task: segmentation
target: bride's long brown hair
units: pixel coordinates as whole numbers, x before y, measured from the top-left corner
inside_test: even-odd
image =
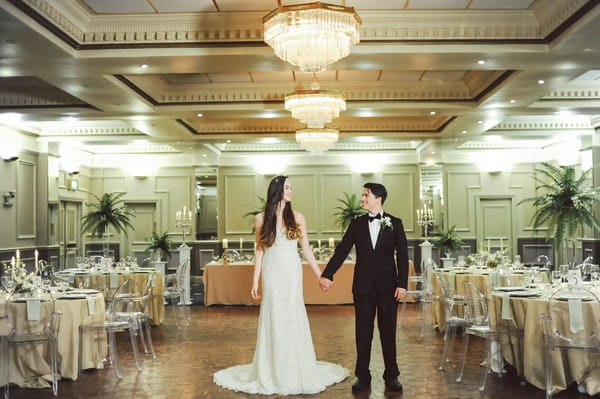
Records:
[[[277,208],[283,197],[284,190],[284,186],[287,176],[280,175],[272,179],[268,187],[263,222],[260,232],[258,246],[264,248],[272,246],[276,237],[277,224],[276,214]],[[286,202],[282,213],[284,225],[286,229],[286,235],[288,239],[295,239],[301,237],[301,230],[299,225],[295,219],[291,204],[291,202]]]

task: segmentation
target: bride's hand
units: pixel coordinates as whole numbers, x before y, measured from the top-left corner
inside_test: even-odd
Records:
[[[259,300],[261,296],[258,292],[258,289],[255,287],[253,287],[251,291],[251,295],[254,300]]]

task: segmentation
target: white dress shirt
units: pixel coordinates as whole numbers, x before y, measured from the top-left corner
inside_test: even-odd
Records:
[[[377,239],[381,226],[381,219],[373,219],[373,220],[369,222],[369,231],[371,239],[373,249],[374,249],[376,245]],[[369,213],[369,216],[375,216],[377,215],[373,215]],[[383,212],[381,212],[381,217],[383,217]]]

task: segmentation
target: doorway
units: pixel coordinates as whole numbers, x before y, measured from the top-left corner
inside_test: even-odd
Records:
[[[63,200],[60,202],[59,219],[60,223],[59,234],[59,251],[60,265],[66,268],[75,267],[75,258],[80,255],[81,247],[81,202]]]
[[[482,217],[478,217],[477,239],[479,246],[493,253],[501,248],[505,249],[509,247],[509,255],[514,252],[515,247],[513,229],[512,198],[480,198],[479,203],[479,210],[478,214]]]

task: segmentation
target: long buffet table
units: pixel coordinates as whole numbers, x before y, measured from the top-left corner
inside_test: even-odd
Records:
[[[250,263],[233,263],[227,264],[209,263],[204,267],[205,306],[218,304],[229,305],[258,305],[259,301],[253,300],[250,294],[252,283],[254,265]],[[346,262],[335,274],[333,287],[325,292],[320,289],[317,280],[308,264],[303,264],[303,288],[305,304],[350,304],[354,302],[351,291],[355,262]],[[408,275],[414,275],[414,268],[411,261]],[[318,263],[322,271],[325,267],[326,263]]]

